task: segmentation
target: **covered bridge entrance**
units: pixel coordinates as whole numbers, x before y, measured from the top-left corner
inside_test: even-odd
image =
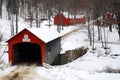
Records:
[[[30,62],[36,62],[41,64],[42,65],[44,63],[52,64],[52,63],[57,55],[60,53],[61,45],[59,33],[52,32],[49,30],[47,31],[46,32],[47,29],[43,30],[45,29],[37,28],[28,28],[26,29],[25,29],[20,32],[7,41],[8,43],[8,49],[9,57],[9,61],[13,66],[13,64]],[[50,32],[51,32],[51,33],[47,33]],[[44,31],[46,31],[45,33]],[[51,35],[52,34],[52,37]]]
[[[20,43],[16,43],[18,44],[13,45],[13,47],[12,47],[15,59],[16,63],[20,63],[23,62],[21,63],[26,62],[36,62],[41,63],[42,62],[41,59],[42,59],[41,56],[41,50],[40,46],[36,43],[22,42]]]

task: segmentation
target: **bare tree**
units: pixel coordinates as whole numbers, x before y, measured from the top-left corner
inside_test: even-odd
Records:
[[[1,48],[1,44],[3,37],[2,33],[0,31],[0,50]]]
[[[16,35],[18,32],[18,21],[19,9],[19,0],[16,0],[16,11],[15,9],[16,13],[15,11],[16,19]]]
[[[117,17],[118,29],[119,41],[120,39],[120,8],[119,10],[120,6],[120,0],[112,0],[112,12],[114,12]]]
[[[3,0],[0,0],[0,18],[2,18],[2,8]]]

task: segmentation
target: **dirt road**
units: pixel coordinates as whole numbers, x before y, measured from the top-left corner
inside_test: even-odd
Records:
[[[79,31],[86,27],[86,25],[80,25],[79,28],[75,29],[76,30],[71,31],[66,34],[62,36],[61,37],[61,41],[63,41],[71,35],[74,34],[74,33]]]
[[[76,30],[71,31],[66,34],[62,36],[61,37],[61,45],[65,44],[63,43],[67,41],[65,40],[71,35],[87,27],[85,26],[87,25],[80,25],[79,28],[75,29]]]
[[[15,69],[5,76],[0,79],[1,80],[50,80],[52,79],[48,79],[37,74],[35,70],[34,69],[36,66],[36,64],[30,64],[32,65],[27,66],[29,65],[25,66],[27,65],[19,65],[15,68],[17,69]]]

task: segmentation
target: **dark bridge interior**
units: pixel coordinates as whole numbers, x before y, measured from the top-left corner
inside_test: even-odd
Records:
[[[40,63],[41,64],[42,63],[41,58],[41,49],[39,45],[34,43],[24,42],[16,44],[13,46],[13,52],[15,60],[15,64],[20,63],[34,63],[32,62],[36,63]]]

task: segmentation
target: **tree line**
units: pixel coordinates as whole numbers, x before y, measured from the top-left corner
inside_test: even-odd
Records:
[[[61,12],[68,12],[68,18],[70,14],[74,15],[74,18],[76,18],[76,14],[80,14],[81,10],[82,11],[87,14],[86,15],[88,23],[88,27],[91,19],[95,19],[98,20],[98,16],[99,17],[103,15],[107,12],[111,12],[115,14],[118,18],[120,15],[120,11],[119,6],[120,8],[120,0],[0,0],[0,18],[2,18],[2,7],[3,3],[5,3],[8,14],[8,20],[11,20],[11,29],[14,33],[10,34],[12,35],[16,34],[18,31],[18,16],[19,16],[25,19],[26,21],[29,17],[30,23],[30,27],[32,27],[33,20],[35,20],[36,24],[36,27],[40,27],[41,19],[44,19],[46,16],[49,21],[49,28],[50,26],[50,18],[56,14],[56,13]],[[15,23],[15,25],[13,24]],[[15,19],[15,22],[14,21]],[[111,26],[110,27],[111,29]]]

